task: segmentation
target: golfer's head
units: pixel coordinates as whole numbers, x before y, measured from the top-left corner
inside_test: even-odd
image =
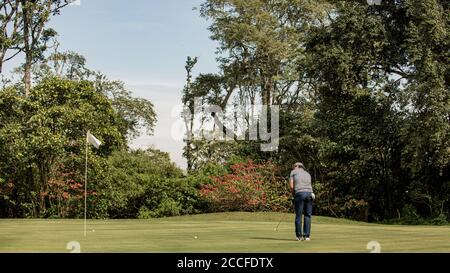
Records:
[[[294,169],[299,168],[304,168],[304,165],[302,163],[298,162],[294,164],[293,167]]]

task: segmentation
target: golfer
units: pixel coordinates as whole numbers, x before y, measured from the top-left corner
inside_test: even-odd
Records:
[[[313,206],[313,202],[314,196],[311,183],[311,178],[310,174],[306,171],[302,163],[296,163],[293,165],[293,169],[290,174],[290,187],[293,193],[294,197],[294,206],[296,215],[295,220],[295,225],[296,239],[299,241],[304,241],[302,240],[310,241],[311,223],[311,218]],[[304,214],[303,229],[302,228],[302,216],[303,212]]]

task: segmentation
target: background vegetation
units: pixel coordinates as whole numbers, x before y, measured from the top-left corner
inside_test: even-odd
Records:
[[[201,97],[202,106],[218,105],[225,109],[235,105],[280,105],[280,141],[278,151],[262,152],[258,141],[240,140],[226,142],[189,139],[188,132],[184,153],[189,165],[186,174],[172,163],[167,153],[154,149],[131,151],[127,144],[143,127],[151,134],[157,119],[151,101],[133,97],[122,82],[108,80],[107,76],[86,68],[84,57],[72,52],[58,52],[57,32],[46,27],[48,20],[64,10],[66,1],[4,1],[0,3],[0,65],[12,58],[24,57],[24,64],[14,72],[21,80],[17,82],[2,76],[3,85],[0,91],[0,217],[81,217],[82,213],[85,132],[89,130],[104,143],[99,150],[90,150],[89,218],[145,218],[233,210],[256,211],[285,211],[290,209],[290,198],[286,180],[292,163],[302,161],[312,176],[316,195],[315,214],[369,221],[442,224],[448,221],[450,204],[450,146],[449,37],[450,5],[448,1],[432,0],[382,1],[382,5],[368,5],[367,1],[299,0],[205,0],[200,9],[201,16],[210,20],[211,39],[219,41],[218,56],[220,73],[191,76],[198,58],[189,57],[186,65],[187,79],[182,101],[193,112],[194,97]],[[201,132],[213,132],[206,120],[222,121],[223,116],[192,113],[205,122]]]

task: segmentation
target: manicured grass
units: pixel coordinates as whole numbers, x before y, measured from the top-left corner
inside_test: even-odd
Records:
[[[294,240],[293,214],[267,213],[219,213],[145,220],[88,220],[88,232],[86,237],[83,236],[83,220],[0,220],[0,252],[70,252],[66,248],[68,241],[78,241],[81,245],[81,252],[364,252],[370,252],[366,248],[368,241],[376,241],[380,243],[382,252],[450,252],[450,226],[407,226],[370,224],[323,217],[313,217],[312,241],[306,242],[298,242]],[[274,230],[280,219],[283,219],[278,231]]]

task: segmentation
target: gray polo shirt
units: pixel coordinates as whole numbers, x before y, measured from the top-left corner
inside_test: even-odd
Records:
[[[313,192],[311,182],[311,177],[309,173],[302,168],[292,170],[289,177],[293,178],[294,184],[294,189],[295,193],[300,192]]]

